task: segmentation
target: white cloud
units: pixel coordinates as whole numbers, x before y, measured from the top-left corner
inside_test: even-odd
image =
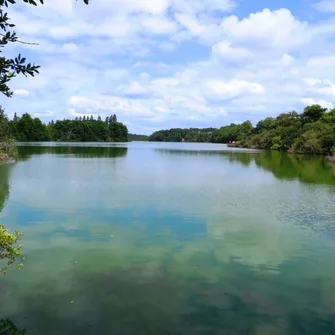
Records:
[[[19,113],[23,110],[35,115],[41,115],[42,120],[88,115],[106,115],[116,112],[121,120],[134,127],[131,131],[138,132],[176,126],[220,126],[237,120],[241,122],[248,118],[255,122],[261,117],[277,114],[293,108],[299,110],[303,104],[316,101],[331,107],[335,94],[335,43],[332,36],[335,26],[330,20],[303,21],[294,16],[289,8],[254,10],[249,9],[244,16],[237,5],[231,0],[157,0],[153,1],[117,0],[95,0],[87,7],[79,1],[50,0],[47,5],[33,8],[19,4],[11,9],[11,16],[17,25],[19,38],[40,44],[36,46],[17,44],[8,51],[13,54],[21,53],[42,66],[39,77],[31,78],[19,77],[15,79],[16,98],[5,101],[4,106],[9,114]],[[19,99],[19,95],[24,96],[28,91],[29,99]],[[49,114],[45,111],[53,111],[53,115]]]
[[[305,106],[310,105],[317,104],[325,108],[331,109],[334,108],[334,104],[331,102],[324,100],[317,100],[313,98],[303,98],[299,101]]]
[[[25,97],[30,95],[30,92],[28,90],[24,89],[14,89],[13,92],[16,96],[20,96]]]
[[[228,98],[232,98],[239,95],[244,94],[264,94],[265,90],[263,86],[256,82],[251,82],[239,80],[234,79],[230,81],[214,80],[209,80],[205,82],[205,88],[212,94],[219,96],[224,99]]]
[[[307,64],[309,68],[318,70],[322,70],[330,68],[335,67],[335,56],[329,55],[330,56],[314,57],[310,59],[309,58],[308,64]]]
[[[293,57],[287,53],[285,53],[282,57],[282,62],[284,66],[288,66],[293,64],[294,62],[294,57]]]
[[[54,116],[54,112],[51,110],[47,110],[43,112],[37,112],[33,113],[33,116],[36,117],[42,117],[42,118]]]
[[[234,0],[195,0],[191,1],[187,0],[171,0],[172,7],[176,12],[180,12],[190,14],[194,14],[206,12],[211,12],[216,10],[225,12],[226,11],[230,11],[235,8],[236,4]]]
[[[133,82],[128,86],[121,90],[123,94],[130,95],[138,95],[147,93],[147,90],[140,84],[136,81],[134,82]]]
[[[222,31],[225,37],[229,39],[245,43],[250,46],[257,41],[256,48],[260,45],[271,47],[286,47],[308,41],[308,35],[306,34],[307,24],[296,19],[289,10],[285,8],[273,11],[265,8],[263,11],[249,15],[249,17],[239,20],[238,16],[231,16],[223,19],[221,25]]]
[[[106,7],[108,6],[109,8],[113,7],[117,7],[121,8],[130,12],[137,11],[142,12],[146,12],[152,14],[162,14],[168,9],[169,5],[169,0],[148,0],[144,1],[130,0],[101,0],[100,2],[104,3]]]
[[[318,11],[322,12],[331,13],[335,13],[335,2],[332,0],[322,0],[324,1],[317,2],[314,6]]]
[[[153,34],[171,34],[178,30],[177,24],[173,21],[172,21],[165,17],[149,16],[145,17],[144,17],[141,23],[142,27],[147,31],[152,33]]]
[[[231,47],[230,43],[228,42],[223,41],[216,44],[212,47],[212,52],[215,59],[219,61],[221,60],[235,63],[239,63],[242,61],[244,61],[252,56],[252,53],[245,49],[241,48],[235,48]]]

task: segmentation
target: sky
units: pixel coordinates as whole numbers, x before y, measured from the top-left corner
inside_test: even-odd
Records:
[[[38,45],[12,44],[3,51],[6,58],[20,53],[33,63],[41,65],[40,74],[35,78],[17,77],[10,84],[15,93],[13,98],[0,97],[0,102],[8,115],[28,113],[45,121],[88,115],[105,117],[115,113],[120,121],[126,124],[131,133],[151,134],[155,130],[177,127],[219,127],[232,123],[239,123],[249,120],[254,124],[263,118],[294,110],[301,112],[306,105],[317,103],[327,108],[333,108],[335,95],[335,0],[107,0],[90,0],[88,7],[80,0],[45,0],[45,5],[36,7],[20,2],[10,7],[9,13],[21,41],[38,43]]]

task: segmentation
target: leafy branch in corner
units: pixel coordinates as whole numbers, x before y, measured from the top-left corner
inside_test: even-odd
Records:
[[[19,74],[34,76],[34,75],[39,73],[40,66],[30,63],[26,63],[26,58],[21,56],[21,53],[13,59],[4,57],[0,57],[0,92],[8,97],[12,97],[13,93],[8,85],[11,79],[12,79]],[[17,0],[0,0],[0,53],[2,53],[4,47],[10,43],[20,43],[24,44],[37,45],[36,43],[32,43],[20,41],[17,36],[15,31],[13,31],[15,24],[11,23],[10,19],[7,12],[6,13],[5,8],[16,3]],[[44,0],[22,0],[26,3],[32,5],[37,6],[37,2],[44,3]],[[89,4],[89,0],[83,0],[85,4]]]

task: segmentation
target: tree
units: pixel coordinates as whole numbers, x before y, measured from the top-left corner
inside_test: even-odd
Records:
[[[1,93],[10,98],[13,94],[9,86],[9,82],[19,74],[28,75],[33,76],[38,73],[39,66],[26,62],[26,58],[19,54],[17,57],[13,58],[0,57],[0,93]],[[16,26],[10,20],[6,11],[5,8],[16,3],[16,0],[0,0],[0,53],[2,54],[5,47],[11,43],[16,43],[31,44],[19,40],[15,32],[12,29]],[[21,246],[17,247],[15,246],[18,240],[22,235],[18,232],[11,234],[4,226],[0,225],[0,260],[5,260],[8,266],[15,262],[18,258],[22,258],[21,251]],[[37,6],[37,4],[35,0],[22,0],[26,3]],[[2,121],[5,121],[4,112],[1,108],[1,113]],[[0,273],[4,273],[7,268],[0,268]],[[5,131],[3,128],[2,132],[2,136],[5,136]],[[83,0],[85,4],[88,4],[89,0]],[[38,1],[43,5],[43,0]]]
[[[8,85],[10,81],[14,78],[19,74],[34,76],[35,74],[39,73],[40,66],[30,63],[26,63],[26,58],[19,54],[17,57],[13,58],[0,57],[0,92],[8,97],[12,97],[13,93]],[[19,40],[15,32],[16,31],[11,30],[16,26],[11,21],[7,13],[4,8],[16,3],[17,0],[0,0],[0,53],[2,53],[5,46],[11,43],[34,44],[36,43],[29,43]],[[23,0],[23,2],[36,6],[38,1],[43,5],[43,0]],[[89,0],[83,0],[85,4],[88,4]]]
[[[305,107],[304,111],[301,116],[303,123],[310,123],[315,122],[321,119],[323,115],[327,110],[326,108],[322,108],[320,105],[314,104],[316,105],[313,105]]]
[[[1,319],[0,322],[0,335],[23,335],[27,334],[27,331],[25,329],[21,330],[20,331],[17,327],[11,320],[7,319]]]
[[[21,251],[21,246],[16,246],[16,244],[22,235],[17,231],[15,231],[15,234],[11,234],[3,225],[0,225],[0,260],[5,260],[6,265],[2,268],[0,264],[0,274],[4,274],[7,270],[7,266],[12,264],[16,261],[19,260],[23,260],[22,254]],[[19,268],[21,265],[20,263]]]
[[[111,117],[111,122],[117,122],[117,118],[116,114],[113,114]]]
[[[5,111],[0,105],[0,141],[2,141],[6,139],[8,137],[9,133],[9,127],[7,115],[6,116]]]
[[[260,133],[263,131],[268,131],[274,128],[276,123],[276,121],[275,119],[271,117],[268,117],[263,120],[259,121],[256,126],[255,131],[256,133]]]

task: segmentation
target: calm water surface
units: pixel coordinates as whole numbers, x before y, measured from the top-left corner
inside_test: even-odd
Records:
[[[130,334],[139,335],[161,334],[326,335],[335,333],[335,165],[328,165],[320,158],[293,156],[253,151],[232,150],[223,145],[176,143],[134,143],[125,144],[33,144],[20,147],[21,159],[18,163],[0,166],[0,223],[24,233],[22,240],[26,257],[25,266],[19,271],[13,269],[4,277],[0,278],[0,318],[10,318],[20,329],[25,328],[28,335]]]

